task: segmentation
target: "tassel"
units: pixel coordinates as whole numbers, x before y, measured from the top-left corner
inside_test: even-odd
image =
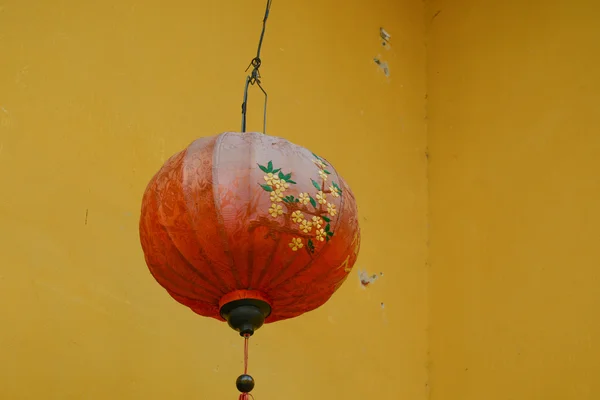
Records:
[[[250,335],[246,334],[244,337],[244,374],[239,376],[236,381],[236,385],[238,389],[241,393],[238,400],[250,400],[255,398],[249,393],[254,387],[254,380],[252,376],[248,375],[248,361],[249,345],[249,341]]]

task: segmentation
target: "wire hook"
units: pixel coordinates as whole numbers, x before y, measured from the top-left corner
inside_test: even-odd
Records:
[[[241,133],[246,132],[247,108],[249,85],[257,85],[263,93],[265,97],[263,117],[263,133],[266,134],[267,107],[268,97],[267,93],[261,85],[261,77],[259,69],[262,63],[260,56],[263,41],[266,28],[266,24],[270,11],[272,0],[267,0],[267,4],[257,51],[257,55],[251,61],[249,65],[246,69],[246,73],[252,66],[252,72],[247,76],[245,84],[242,106],[242,120]]]

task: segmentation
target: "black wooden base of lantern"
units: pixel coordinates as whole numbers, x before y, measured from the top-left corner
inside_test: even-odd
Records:
[[[255,299],[243,299],[233,301],[225,304],[221,307],[220,312],[221,316],[227,321],[229,326],[240,333],[240,336],[252,336],[255,330],[259,329],[263,325],[265,320],[271,314],[271,308],[269,304],[263,301]]]

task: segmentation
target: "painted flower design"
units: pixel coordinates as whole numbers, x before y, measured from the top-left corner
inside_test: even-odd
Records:
[[[323,169],[327,166],[323,163],[323,161],[319,159],[316,159],[312,161],[320,168]]]
[[[274,191],[270,193],[270,200],[275,203],[276,202],[281,202],[283,199],[283,195],[281,191],[277,190]]]
[[[323,230],[325,229],[317,229],[316,232],[316,239],[321,242],[325,240],[326,234],[327,233]]]
[[[310,200],[310,195],[309,197],[308,193],[300,193],[298,199],[301,204],[305,205],[309,204]]]
[[[333,185],[332,184],[329,188],[330,191],[333,197],[337,197],[336,198],[340,196],[340,192],[339,192],[338,188]]]
[[[330,240],[335,236],[332,229],[334,217],[339,213],[333,200],[342,196],[342,190],[331,176],[328,164],[314,153],[314,161],[316,166],[313,177],[308,179],[314,188],[315,192],[302,192],[290,190],[296,183],[293,179],[293,172],[283,170],[274,166],[272,160],[264,165],[258,164],[259,169],[264,172],[264,183],[259,181],[259,186],[268,193],[271,201],[267,213],[277,221],[271,221],[267,224],[259,220],[259,225],[267,226],[270,231],[292,236],[288,245],[292,252],[302,249],[312,256],[318,249],[316,245]],[[278,236],[270,235],[273,239]],[[328,196],[332,202],[328,202]]]
[[[287,182],[280,180],[275,184],[275,186],[279,191],[283,192],[289,188],[289,184]]]
[[[313,216],[312,218],[312,222],[313,226],[314,226],[318,229],[322,227],[323,220],[319,217],[317,216]]]
[[[269,214],[274,218],[275,218],[283,214],[283,210],[281,205],[273,203],[269,209]]]
[[[302,220],[300,224],[300,229],[305,233],[309,233],[312,229],[312,222],[306,220]]]
[[[278,184],[280,180],[279,179],[277,176],[272,173],[268,173],[268,174],[264,176],[264,179],[268,185],[274,186]]]
[[[304,216],[302,212],[298,210],[293,212],[291,217],[292,217],[293,222],[300,224],[304,219]]]
[[[296,251],[304,247],[303,243],[301,238],[292,238],[291,243],[290,241],[289,246],[292,250],[292,251]]]
[[[327,213],[331,216],[335,216],[337,213],[336,207],[334,204],[330,203],[328,203],[327,206]]]
[[[327,203],[326,194],[321,191],[319,191],[316,195],[317,202],[320,204],[325,204]]]

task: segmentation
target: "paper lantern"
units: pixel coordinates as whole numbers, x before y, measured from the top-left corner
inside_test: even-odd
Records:
[[[356,260],[360,245],[360,233],[354,196],[343,179],[325,159],[284,139],[257,133],[240,133],[228,132],[220,135],[198,139],[184,150],[172,156],[151,180],[144,194],[140,222],[140,238],[147,265],[154,277],[175,300],[203,316],[224,320],[244,338],[244,372],[235,382],[240,393],[239,400],[249,400],[255,381],[248,373],[248,340],[263,324],[295,317],[323,305],[346,279]],[[272,0],[267,0],[262,30],[256,55],[250,63],[251,71],[246,79],[242,107],[242,132],[246,132],[246,116],[249,86],[257,85],[265,96],[263,134],[266,130],[267,93],[261,84],[261,49]]]
[[[227,133],[196,140],[185,149],[171,157],[150,181],[143,197],[140,225],[141,243],[147,264],[153,276],[175,300],[203,316],[227,321],[231,327],[247,337],[264,324],[298,316],[324,304],[346,279],[357,257],[360,244],[360,233],[355,200],[350,188],[330,163],[306,149],[281,138],[255,133]]]

